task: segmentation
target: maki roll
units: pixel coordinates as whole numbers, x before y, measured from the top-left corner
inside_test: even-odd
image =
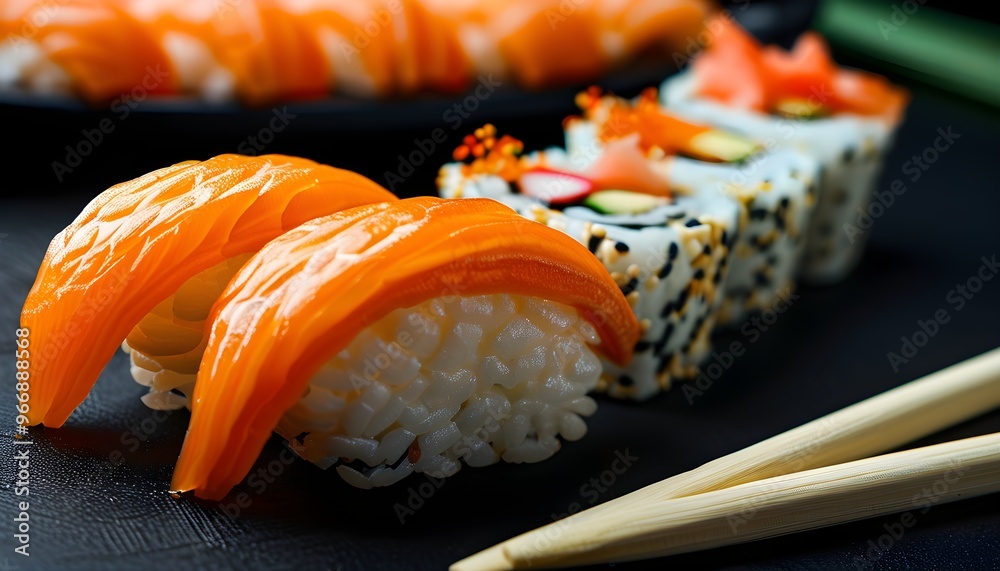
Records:
[[[628,362],[639,326],[613,281],[587,250],[563,234],[523,218],[493,200],[452,201],[426,197],[362,206],[309,222],[271,241],[237,272],[212,310],[210,338],[198,373],[190,423],[171,489],[213,499],[221,498],[248,473],[273,429],[292,442],[297,453],[323,467],[334,466],[346,481],[358,487],[386,486],[416,471],[443,477],[457,472],[463,459],[470,466],[544,460],[560,448],[558,436],[575,441],[587,431],[580,416],[592,414],[596,403],[585,394],[596,385],[601,366],[593,350],[621,365]]]
[[[463,161],[443,166],[438,181],[440,195],[450,198],[488,197],[506,203],[526,217],[562,231],[586,246],[616,283],[638,319],[642,332],[628,366],[605,361],[599,389],[617,398],[646,399],[670,386],[673,378],[694,378],[697,365],[711,352],[710,339],[740,212],[732,201],[713,195],[687,194],[678,181],[666,181],[640,153],[633,140],[616,141],[599,161],[580,169],[562,149],[551,149],[522,156],[523,144],[510,136],[497,137],[493,127],[488,125],[466,138],[465,144],[456,151],[456,158]],[[691,178],[681,182],[693,185],[696,175],[692,170]]]
[[[722,324],[740,325],[750,313],[771,307],[778,297],[793,289],[806,243],[806,235],[816,200],[816,181],[819,175],[819,165],[807,155],[789,150],[768,150],[764,142],[722,129],[690,122],[666,112],[659,105],[656,89],[647,89],[633,102],[602,93],[593,87],[576,99],[584,114],[565,121],[567,149],[573,161],[584,166],[601,160],[609,143],[626,138],[634,138],[644,158],[653,164],[653,169],[682,193],[707,201],[725,201],[733,203],[739,212],[738,223],[727,230],[734,239],[719,319]]]
[[[878,173],[908,101],[908,93],[878,75],[840,68],[831,60],[828,47],[819,35],[810,31],[803,35],[790,53],[773,46],[763,47],[733,21],[720,17],[711,22],[712,44],[692,62],[691,69],[663,83],[660,102],[674,113],[762,140],[772,147],[798,150],[812,156],[822,165],[816,210],[808,235],[802,278],[817,283],[833,283],[843,278],[856,265],[862,253],[866,235],[850,231],[852,222],[870,203]]]
[[[130,352],[133,377],[150,390],[142,401],[154,408],[177,408],[185,404],[207,340],[206,319],[212,304],[247,257],[273,238],[310,219],[360,205],[397,200],[386,189],[358,174],[298,158],[279,155],[257,156],[223,155],[204,161],[186,161],[109,188],[94,199],[72,223],[52,240],[21,312],[21,327],[29,329],[34,349],[26,372],[31,379],[28,423],[60,427],[83,400],[120,345]]]

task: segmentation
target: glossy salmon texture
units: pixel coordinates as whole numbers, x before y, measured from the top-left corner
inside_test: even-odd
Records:
[[[601,335],[597,350],[619,364],[629,360],[640,329],[625,297],[599,261],[570,236],[523,218],[504,205],[488,199],[447,200],[435,198],[417,198],[358,207],[310,222],[273,240],[242,267],[212,309],[212,330],[195,387],[191,423],[172,482],[172,491],[194,491],[198,497],[220,499],[247,474],[283,413],[299,400],[314,374],[364,329],[397,308],[411,307],[433,298],[502,293],[539,297],[573,306]]]
[[[105,365],[136,324],[194,275],[232,258],[259,250],[269,240],[313,218],[360,205],[396,200],[392,194],[361,175],[303,159],[278,155],[259,156],[223,155],[204,161],[188,161],[164,168],[107,189],[92,201],[78,217],[52,240],[21,313],[21,327],[30,330],[32,351],[30,356],[29,423],[60,427],[88,393]]]
[[[16,2],[6,7],[3,15],[4,25],[0,26],[0,40],[10,44],[16,53],[26,53],[36,46],[49,61],[58,65],[69,78],[73,88],[88,100],[105,102],[124,99],[141,100],[149,96],[176,92],[176,74],[164,49],[149,33],[145,25],[126,9],[126,2],[103,0],[64,0],[57,2]]]

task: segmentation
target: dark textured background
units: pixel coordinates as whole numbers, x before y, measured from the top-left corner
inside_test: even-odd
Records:
[[[640,405],[602,399],[585,438],[540,464],[467,469],[442,484],[402,525],[393,509],[430,482],[418,474],[389,489],[361,491],[301,460],[291,463],[263,490],[243,484],[253,503],[233,518],[233,506],[172,499],[165,493],[189,415],[177,411],[158,423],[137,398],[145,391],[131,380],[121,353],[110,363],[88,399],[62,429],[31,430],[31,558],[13,554],[16,501],[11,448],[15,399],[11,390],[0,393],[0,478],[0,570],[8,562],[20,569],[436,569],[511,536],[551,521],[574,502],[589,503],[580,487],[612,466],[617,450],[639,457],[596,501],[602,502],[685,470],[1000,344],[1000,280],[991,281],[958,312],[945,296],[976,273],[982,256],[1000,255],[999,200],[995,171],[1000,113],[929,88],[914,86],[914,101],[893,152],[887,159],[880,189],[899,177],[909,188],[877,222],[864,262],[846,282],[830,288],[801,288],[800,299],[754,342],[737,332],[721,336],[718,346],[739,339],[748,349],[693,405],[677,389]],[[18,313],[49,239],[75,216],[91,196],[111,184],[174,161],[230,151],[266,123],[266,114],[204,115],[201,136],[196,115],[149,114],[130,118],[62,183],[57,183],[48,165],[63,145],[75,142],[99,114],[8,106],[0,109],[8,133],[25,133],[25,140],[4,150],[5,191],[19,196],[0,200],[0,375],[12,384],[14,336]],[[866,568],[1000,570],[1000,495],[935,507],[917,517],[917,524]],[[894,515],[748,544],[653,561],[616,565],[621,569],[850,569],[898,516]],[[372,128],[337,136],[305,116],[278,135],[266,151],[296,153],[361,171],[381,182],[394,154],[411,150],[413,137],[426,137],[436,122],[413,121],[408,129]],[[498,121],[500,128],[525,137],[529,148],[559,141],[558,117],[572,109],[532,107],[521,109],[533,117]],[[885,356],[939,309],[947,309],[952,319],[896,373]],[[437,165],[445,161],[454,140],[498,111],[485,106],[397,190],[404,194],[429,194]],[[914,183],[902,165],[934,142],[937,129],[950,127],[962,136]],[[914,444],[923,444],[1000,431],[1000,413],[994,412]],[[282,446],[275,438],[257,464],[263,467],[277,458]],[[108,459],[116,450],[124,458],[118,466]]]

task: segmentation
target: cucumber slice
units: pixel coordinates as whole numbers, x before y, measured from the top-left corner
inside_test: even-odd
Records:
[[[774,113],[780,116],[797,119],[813,119],[822,117],[829,114],[827,109],[821,105],[814,104],[804,99],[790,98],[779,101],[775,106]]]
[[[690,140],[689,148],[700,158],[723,162],[733,162],[740,161],[759,151],[760,147],[757,143],[744,137],[723,131],[713,130],[698,134]]]
[[[665,198],[636,192],[621,190],[602,190],[589,195],[584,201],[584,205],[602,214],[618,214],[633,215],[645,213],[657,207],[668,203]]]

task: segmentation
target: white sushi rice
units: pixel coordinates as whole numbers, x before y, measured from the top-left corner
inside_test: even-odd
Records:
[[[515,463],[543,461],[560,449],[560,437],[571,442],[580,439],[587,431],[582,417],[594,413],[597,404],[586,394],[596,387],[601,369],[600,361],[587,345],[599,342],[595,329],[568,306],[536,298],[504,294],[433,299],[411,308],[397,310],[362,332],[315,376],[302,399],[284,415],[276,431],[287,439],[302,443],[294,447],[301,456],[325,469],[334,466],[347,483],[364,488],[391,485],[414,471],[442,478],[456,473],[463,463],[477,467],[503,461]]]
[[[220,296],[231,279],[252,254],[243,254],[229,259],[192,277],[140,321],[122,344],[122,348],[130,357],[130,372],[136,382],[149,388],[149,392],[140,398],[148,407],[158,410],[173,410],[188,406],[188,397],[192,394],[202,356],[207,345],[206,322],[213,304]]]
[[[832,117],[801,120],[789,119],[756,112],[732,108],[697,96],[697,79],[693,73],[687,72],[665,81],[660,90],[661,103],[671,111],[694,120],[727,129],[763,141],[776,148],[794,150],[810,156],[821,165],[816,208],[809,227],[802,277],[809,282],[827,284],[842,280],[860,260],[868,233],[856,235],[844,230],[855,220],[859,209],[865,210],[870,203],[883,157],[893,142],[895,127],[880,119],[844,114]]]
[[[587,433],[583,417],[593,414],[597,404],[586,394],[597,387],[602,363],[588,346],[600,343],[596,330],[571,307],[537,298],[500,294],[435,298],[412,308],[399,309],[367,328],[315,375],[300,401],[284,415],[275,431],[296,444],[293,448],[300,456],[324,468],[334,467],[347,483],[364,488],[389,485],[416,471],[439,477],[455,474],[463,462],[476,467],[503,461],[517,463],[542,461],[560,449],[560,438],[573,442]],[[205,345],[205,321],[216,298],[247,257],[236,257],[193,277],[145,318],[129,337],[136,339],[141,331],[145,352],[125,342],[122,348],[130,354],[132,378],[151,389],[142,402],[154,409],[177,409],[188,405]]]

